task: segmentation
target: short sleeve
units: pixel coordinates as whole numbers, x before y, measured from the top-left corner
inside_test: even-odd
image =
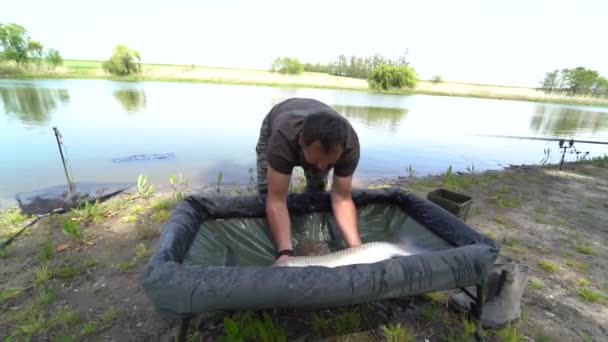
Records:
[[[278,134],[273,134],[268,141],[266,153],[266,161],[271,167],[280,173],[287,175],[291,174],[296,162],[296,156],[290,147],[290,145],[280,133]]]
[[[334,167],[334,175],[341,177],[348,177],[353,175],[358,165],[360,157],[360,149],[358,139],[356,135],[354,135],[352,146],[346,150],[344,155],[340,158]]]

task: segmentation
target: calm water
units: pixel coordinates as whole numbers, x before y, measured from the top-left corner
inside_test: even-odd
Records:
[[[52,127],[57,126],[62,133],[73,175],[77,181],[135,181],[139,173],[148,174],[153,182],[166,185],[170,174],[180,171],[194,184],[213,183],[220,169],[224,174],[224,183],[247,184],[248,168],[255,167],[254,148],[261,120],[273,105],[288,97],[312,97],[328,103],[348,117],[359,134],[362,146],[362,157],[357,174],[359,180],[403,174],[410,163],[420,174],[439,173],[451,165],[457,170],[464,170],[472,163],[479,169],[495,169],[508,164],[537,163],[542,159],[544,147],[552,148],[552,161],[559,161],[557,143],[476,137],[481,134],[561,137],[608,141],[608,108],[542,104],[527,102],[415,95],[411,96],[384,95],[361,92],[308,89],[285,89],[268,87],[152,82],[130,83],[96,80],[8,81],[0,81],[0,139],[2,158],[0,173],[0,203],[6,204],[16,193],[64,183],[64,176]],[[176,158],[168,160],[128,163],[114,163],[111,159],[140,154],[166,153],[175,153]],[[580,144],[579,149],[594,155],[608,153],[608,146]]]

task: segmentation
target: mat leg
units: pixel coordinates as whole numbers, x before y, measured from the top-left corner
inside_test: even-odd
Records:
[[[476,297],[474,305],[472,312],[476,327],[475,336],[475,341],[483,341],[482,330],[483,332],[482,324],[482,320],[484,297],[484,291],[485,283],[480,284],[476,285]]]
[[[193,319],[190,317],[185,317],[184,319],[183,317],[180,326],[179,333],[177,337],[177,342],[185,342],[186,340],[189,327],[191,319]]]

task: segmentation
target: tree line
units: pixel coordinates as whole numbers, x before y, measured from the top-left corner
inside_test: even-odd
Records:
[[[275,59],[270,67],[270,71],[290,75],[298,75],[305,71],[310,72],[326,73],[331,75],[349,77],[363,79],[367,79],[369,86],[372,90],[388,90],[392,88],[411,88],[415,87],[417,80],[415,69],[411,67],[405,55],[399,57],[395,59],[390,59],[378,54],[366,57],[351,56],[339,55],[336,60],[326,64],[318,63],[314,64],[310,63],[301,63],[297,58],[291,57],[280,57]],[[439,78],[436,82],[440,82]]]
[[[44,62],[54,66],[61,65],[63,61],[59,51],[51,48],[45,51],[44,45],[39,41],[31,39],[28,30],[22,26],[15,23],[7,23],[9,24],[0,23],[0,62],[13,62],[20,66],[27,66],[33,62],[39,64]]]
[[[608,79],[600,75],[597,71],[580,67],[572,69],[565,68],[560,70],[556,69],[545,74],[544,78],[541,82],[541,89],[546,93],[564,94],[571,96],[581,96],[608,97]]]

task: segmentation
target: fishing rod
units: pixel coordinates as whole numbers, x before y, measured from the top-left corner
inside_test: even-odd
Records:
[[[597,141],[585,140],[580,140],[560,138],[554,138],[532,137],[521,136],[501,135],[487,135],[479,134],[475,136],[478,136],[482,137],[505,138],[517,139],[530,140],[552,141],[561,142],[567,142],[565,141],[571,142],[571,145],[575,143],[600,144],[604,145],[608,145],[608,142]]]

